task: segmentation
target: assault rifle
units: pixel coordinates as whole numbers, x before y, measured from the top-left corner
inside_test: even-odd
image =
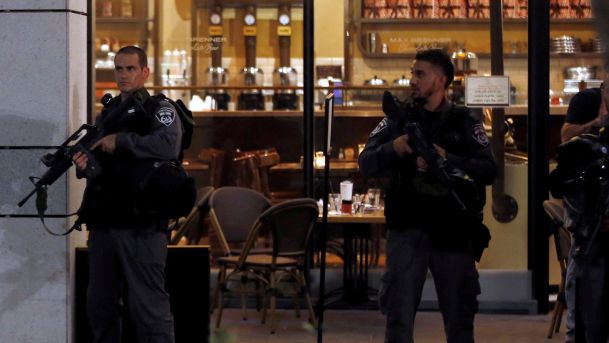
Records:
[[[50,168],[40,177],[29,177],[34,185],[34,189],[22,200],[17,204],[21,208],[34,194],[39,193],[40,197],[47,195],[40,192],[45,192],[47,187],[54,183],[60,177],[73,165],[72,158],[77,152],[82,152],[88,156],[87,168],[83,172],[87,178],[93,178],[101,173],[101,169],[90,150],[91,146],[105,134],[94,125],[84,124],[77,130],[60,145],[55,152],[46,154],[41,159],[41,163]],[[112,100],[112,96],[107,93],[102,97],[102,103],[105,107]],[[111,114],[107,117],[116,117],[117,114]],[[43,205],[46,211],[46,204]],[[118,111],[113,112],[118,114]]]
[[[466,206],[454,190],[453,181],[447,171],[447,166],[446,159],[439,154],[434,146],[425,139],[418,123],[414,122],[405,124],[405,130],[408,136],[408,142],[414,152],[424,159],[428,166],[428,170],[436,177],[440,184],[448,189],[460,210],[465,210]]]
[[[441,185],[447,188],[460,210],[467,210],[466,206],[454,189],[454,182],[447,170],[447,166],[446,159],[439,154],[436,149],[424,136],[418,123],[411,120],[410,117],[421,112],[420,105],[414,101],[405,102],[401,102],[394,98],[392,94],[386,91],[383,98],[383,112],[388,115],[389,119],[394,120],[398,126],[404,133],[408,135],[408,142],[414,153],[422,157],[428,165],[428,171],[434,175]]]
[[[20,208],[28,201],[31,196],[42,189],[51,185],[72,166],[72,157],[78,152],[82,152],[88,155],[88,160],[87,169],[83,171],[86,176],[91,178],[97,176],[102,171],[90,152],[90,147],[97,141],[98,135],[98,131],[97,127],[87,124],[83,124],[80,128],[69,137],[65,142],[60,145],[55,153],[50,153],[46,154],[41,158],[41,162],[49,168],[40,178],[30,177],[30,179],[34,184],[34,189],[22,200],[17,204]]]

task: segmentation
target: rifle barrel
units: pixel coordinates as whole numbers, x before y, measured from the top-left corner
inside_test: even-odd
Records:
[[[37,185],[25,198],[18,203],[18,207],[22,207],[29,199],[31,197],[36,193],[39,187]]]

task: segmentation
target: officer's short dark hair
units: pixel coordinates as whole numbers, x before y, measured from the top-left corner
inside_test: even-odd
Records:
[[[135,46],[131,45],[133,46],[125,46],[119,49],[119,50],[116,54],[117,57],[120,54],[134,54],[138,55],[139,64],[141,68],[147,67],[148,66],[147,59],[147,55],[145,51],[139,47]]]
[[[447,79],[445,85],[446,89],[452,82],[454,78],[454,67],[450,57],[444,50],[438,49],[429,49],[417,52],[415,56],[415,60],[422,61],[426,61],[430,63],[435,66],[439,67],[443,72]]]

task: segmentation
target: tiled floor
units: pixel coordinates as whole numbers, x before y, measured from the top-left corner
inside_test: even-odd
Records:
[[[249,310],[250,318],[246,321],[242,321],[239,309],[226,309],[223,314],[221,330],[212,331],[212,343],[229,343],[246,342],[251,343],[310,343],[317,342],[317,331],[306,323],[306,319],[297,319],[293,310],[278,310],[277,332],[271,335],[267,326],[260,324],[258,313]],[[498,342],[517,343],[540,342],[564,342],[564,323],[560,332],[551,339],[546,338],[547,330],[549,326],[550,315],[514,315],[480,314],[476,317],[475,328],[476,342]],[[378,311],[352,310],[330,310],[325,312],[323,342],[336,343],[362,343],[383,342],[384,318]],[[416,317],[415,342],[420,343],[445,342],[441,317],[438,312],[420,312]]]

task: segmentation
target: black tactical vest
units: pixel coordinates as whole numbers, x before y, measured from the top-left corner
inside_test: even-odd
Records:
[[[79,211],[79,217],[82,222],[94,226],[98,224],[106,224],[131,226],[136,225],[146,225],[152,223],[152,219],[140,216],[135,213],[135,197],[137,182],[143,178],[147,169],[140,167],[142,163],[128,152],[118,151],[111,155],[98,150],[93,152],[101,167],[102,172],[99,177],[88,180],[81,207]],[[107,121],[109,113],[117,108],[120,104],[120,97],[116,97],[105,107],[96,123],[106,135],[121,132],[132,132],[142,135],[150,134],[154,126],[154,112],[159,104],[159,100],[149,96],[144,98],[142,103],[132,98],[126,101],[132,101],[114,122]]]

